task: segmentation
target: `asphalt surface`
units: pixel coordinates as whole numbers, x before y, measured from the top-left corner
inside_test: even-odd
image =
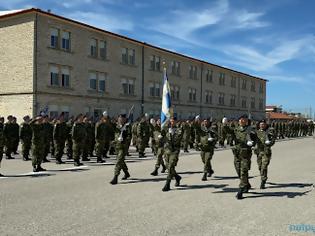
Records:
[[[253,188],[242,201],[235,198],[239,182],[236,176],[233,164],[233,156],[231,150],[217,150],[212,161],[215,174],[205,182],[201,181],[203,167],[198,153],[194,151],[187,155],[181,154],[177,169],[182,178],[181,187],[174,188],[174,180],[171,185],[172,191],[164,193],[160,190],[164,187],[166,173],[155,177],[150,175],[155,162],[151,154],[144,160],[139,160],[136,156],[128,158],[128,162],[131,178],[121,182],[122,173],[118,185],[113,186],[108,183],[113,178],[114,158],[108,159],[105,165],[96,164],[94,159],[80,168],[74,168],[72,163],[57,166],[54,162],[42,164],[48,171],[44,173],[35,174],[31,172],[31,163],[22,161],[19,156],[14,160],[2,160],[1,173],[6,177],[0,177],[0,235],[77,235],[89,236],[94,235],[193,235],[269,235],[315,235],[315,193],[314,189],[315,177],[315,138],[305,138],[276,143],[273,149],[273,155],[269,170],[269,179],[265,190],[259,190],[260,179],[255,155],[253,155],[250,182]],[[301,224],[313,226],[314,231],[308,230],[295,227]]]

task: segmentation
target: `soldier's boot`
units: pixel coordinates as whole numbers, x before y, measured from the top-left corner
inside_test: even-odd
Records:
[[[181,176],[176,173],[175,178],[176,181],[175,186],[176,187],[180,186],[180,182],[182,178],[181,177]]]
[[[244,189],[240,188],[236,196],[237,199],[239,200],[243,199],[243,190]]]
[[[170,191],[170,186],[171,180],[168,180],[167,178],[165,185],[162,189],[163,192]]]
[[[188,149],[186,147],[184,150],[185,153],[189,153]]]
[[[248,185],[247,186],[243,188],[243,192],[246,193],[248,193],[249,189],[251,189],[251,185],[248,181]]]
[[[39,164],[36,169],[36,172],[45,171],[47,170],[43,168],[42,168]]]
[[[158,168],[154,168],[156,169],[151,173],[149,173],[153,176],[157,176],[158,174]]]
[[[11,159],[16,159],[10,155],[12,154],[10,154],[6,156],[6,159],[10,160]]]
[[[78,160],[76,161],[74,161],[74,166],[82,166],[84,164],[82,163]]]
[[[23,161],[27,161],[32,160],[27,156],[23,156]]]
[[[82,157],[82,161],[89,161],[91,160],[87,157]]]
[[[111,181],[110,180],[110,184],[115,185],[118,183],[118,175],[115,175]]]
[[[46,158],[48,157],[45,157],[42,162],[44,163],[51,162]]]
[[[200,180],[204,181],[207,181],[207,173],[204,173],[202,179]]]
[[[122,180],[126,180],[130,177],[130,173],[127,171],[129,170],[125,171],[124,172],[124,177],[123,175]]]
[[[57,158],[59,159],[56,159],[56,164],[63,164],[66,163],[62,161],[61,158]]]
[[[3,176],[0,172],[0,177],[4,177]]]
[[[144,158],[145,157],[143,152],[139,152],[139,158]]]
[[[213,169],[209,169],[211,170],[208,172],[208,177],[211,177],[213,175],[211,174],[215,174],[214,173]]]
[[[33,165],[33,172],[39,172],[37,170],[37,166],[35,165]]]
[[[266,181],[264,180],[261,181],[260,189],[265,189],[266,187],[265,188]]]
[[[162,164],[162,168],[161,173],[165,173],[166,169],[166,168],[165,164]]]
[[[97,163],[106,163],[104,162],[106,161],[101,158],[97,158]]]

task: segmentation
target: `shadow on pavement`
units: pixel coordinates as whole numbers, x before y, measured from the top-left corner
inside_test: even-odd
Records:
[[[213,180],[228,180],[239,179],[239,177],[237,176],[213,176]],[[259,176],[249,176],[248,179],[251,179],[257,177]]]
[[[216,191],[212,193],[231,193],[238,192],[239,188],[224,188],[220,191]]]
[[[23,174],[7,175],[2,175],[2,177],[11,178],[15,178],[30,177],[34,178],[39,177],[46,177],[56,175],[52,173],[46,173],[42,172],[44,173],[35,173]]]
[[[295,188],[293,187],[298,188],[302,188],[314,186],[314,184],[312,183],[277,183],[267,182],[267,185],[272,185],[270,186],[265,186],[269,189],[274,188],[286,188],[290,187]]]
[[[202,171],[186,171],[184,172],[178,172],[178,174],[185,174],[189,175],[194,174],[201,174],[204,172]]]
[[[136,183],[151,182],[157,182],[166,181],[166,180],[165,176],[164,178],[155,178],[145,179],[133,178],[129,178],[127,181],[119,182],[119,184],[131,184]]]
[[[310,190],[302,192],[258,192],[249,192],[249,194],[254,194],[254,196],[244,196],[244,200],[246,198],[252,198],[269,197],[283,197],[292,198],[299,197],[303,196],[312,191],[312,189],[310,189]]]
[[[213,188],[217,189],[218,188],[223,188],[229,185],[225,184],[207,184],[205,185],[180,185],[178,189],[177,187],[177,190],[191,190],[200,189]]]
[[[53,170],[49,170],[47,171],[54,172],[81,172],[89,170],[88,168],[78,168],[74,169],[68,168],[70,169],[63,169],[55,170],[57,169]]]

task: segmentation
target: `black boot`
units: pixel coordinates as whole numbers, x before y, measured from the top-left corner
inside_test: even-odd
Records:
[[[82,166],[84,164],[79,161],[75,161],[74,164],[74,166],[79,167],[77,166]]]
[[[177,173],[175,176],[176,184],[175,182],[175,187],[176,187],[180,186],[181,176],[180,177]]]
[[[0,177],[3,177],[4,175],[3,176],[0,172]]]
[[[39,164],[36,169],[36,172],[45,171],[47,170],[43,168],[42,168]]]
[[[262,181],[261,182],[260,189],[265,189],[266,187],[265,188],[266,181],[264,180]]]
[[[104,162],[106,161],[101,158],[97,158],[97,163],[106,163]]]
[[[90,161],[90,159],[86,157],[84,157],[83,156],[82,161]]]
[[[12,159],[16,159],[10,155],[9,155],[5,157],[7,158],[5,159],[9,159],[7,160]]]
[[[115,175],[113,179],[111,180],[110,184],[115,185],[118,183],[118,175]]]
[[[204,173],[202,179],[200,180],[204,181],[207,181],[207,173]]]
[[[165,173],[166,169],[166,166],[163,164],[162,163],[162,168],[161,173]]]
[[[212,170],[211,168],[208,174],[208,178],[209,177],[213,176],[211,175],[214,174],[213,168]]]
[[[28,156],[24,156],[23,159],[23,161],[27,161],[31,160]]]
[[[50,162],[47,158],[44,158],[42,162],[45,163]]]
[[[156,169],[150,174],[153,176],[157,176],[158,174],[158,168],[154,168]]]
[[[125,171],[124,174],[125,174],[122,178],[122,180],[127,180],[130,176],[129,172],[127,171]]]
[[[236,196],[237,199],[239,200],[243,199],[243,189],[240,188]]]
[[[36,165],[34,165],[33,168],[33,172],[38,172],[37,169]]]
[[[56,164],[64,164],[66,162],[64,162],[60,159],[56,159]]]
[[[164,187],[162,189],[163,192],[169,191],[170,190],[170,186],[171,180],[167,180]]]

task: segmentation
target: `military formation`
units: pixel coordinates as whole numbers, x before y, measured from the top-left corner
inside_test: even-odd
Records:
[[[176,171],[176,167],[179,160],[180,151],[187,152],[194,149],[200,152],[203,169],[202,181],[207,181],[207,178],[212,176],[214,172],[211,162],[216,148],[230,146],[233,153],[235,170],[240,180],[239,189],[236,198],[241,199],[251,188],[248,178],[248,173],[251,168],[251,159],[253,154],[257,154],[257,162],[261,177],[261,190],[266,187],[268,168],[272,153],[272,147],[277,139],[311,136],[314,134],[314,123],[303,120],[283,121],[253,121],[244,115],[237,120],[229,120],[225,117],[219,122],[210,119],[201,119],[200,115],[192,119],[179,121],[173,116],[163,129],[159,119],[150,118],[147,114],[132,122],[126,114],[121,114],[115,119],[109,117],[106,111],[96,122],[90,117],[80,114],[76,117],[66,118],[63,113],[51,120],[47,115],[43,114],[32,119],[28,115],[23,118],[24,122],[18,125],[14,116],[8,116],[6,123],[4,118],[0,116],[0,164],[4,154],[6,159],[13,159],[18,150],[19,144],[21,144],[22,157],[24,161],[32,161],[33,172],[45,171],[41,163],[52,161],[47,158],[49,154],[54,158],[57,165],[65,164],[64,153],[67,159],[72,159],[75,166],[81,166],[83,161],[89,161],[91,157],[96,156],[97,163],[104,163],[109,154],[116,155],[117,160],[114,171],[114,177],[109,183],[113,185],[118,184],[118,178],[122,170],[124,174],[122,180],[127,180],[130,176],[125,160],[125,156],[130,156],[129,151],[131,145],[135,146],[140,158],[145,158],[147,149],[149,146],[157,159],[151,175],[156,177],[160,168],[162,173],[167,172],[166,182],[161,191],[170,191],[171,180],[175,179],[175,187],[180,186],[181,177]]]

